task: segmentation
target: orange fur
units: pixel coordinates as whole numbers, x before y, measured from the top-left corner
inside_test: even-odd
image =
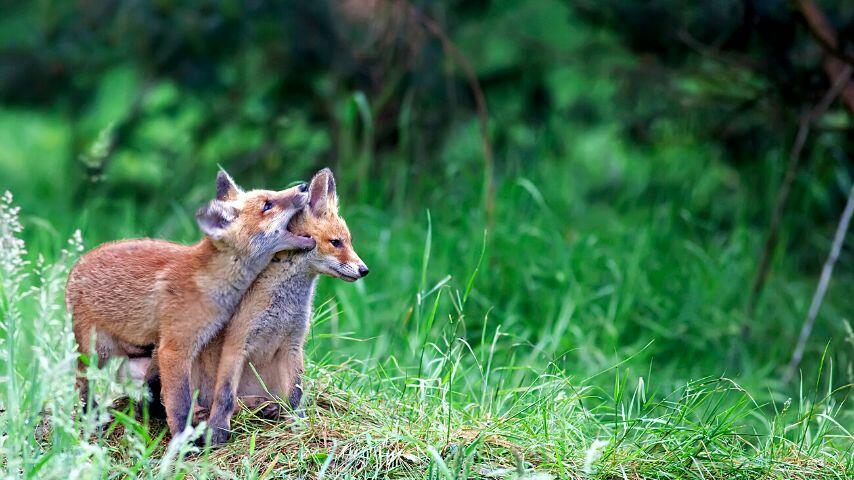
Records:
[[[369,271],[353,249],[350,233],[345,221],[339,215],[332,173],[325,169],[315,175],[309,188],[312,198],[308,207],[294,218],[289,227],[294,233],[311,237],[318,244],[314,250],[306,252],[282,252],[276,255],[276,260],[261,273],[246,294],[229,324],[200,354],[194,365],[192,378],[200,392],[199,404],[211,410],[210,424],[214,431],[213,443],[221,443],[227,439],[230,419],[236,405],[235,397],[239,397],[252,409],[269,401],[275,408],[280,400],[289,401],[295,409],[301,395],[300,377],[303,371],[303,345],[308,328],[315,279],[320,273],[354,282]],[[255,367],[264,385],[260,384],[249,363]]]
[[[222,171],[218,178],[217,198],[199,211],[197,218],[206,236],[197,244],[189,246],[149,239],[119,241],[102,245],[82,256],[70,273],[66,288],[66,302],[73,319],[73,327],[80,354],[90,354],[90,342],[93,337],[98,361],[102,365],[108,358],[136,355],[146,347],[158,344],[157,361],[161,377],[163,398],[170,430],[174,434],[185,426],[189,405],[189,371],[192,360],[198,352],[226,323],[243,294],[276,251],[312,247],[308,242],[285,231],[288,221],[308,202],[302,186],[280,191],[257,190],[244,192]],[[78,381],[83,396],[87,389],[82,376]]]

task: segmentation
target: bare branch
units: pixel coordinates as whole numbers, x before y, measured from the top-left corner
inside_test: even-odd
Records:
[[[807,343],[828,288],[834,266],[838,258],[846,236],[854,210],[854,185],[852,185],[848,195],[846,206],[841,216],[828,257],[824,264],[819,282],[812,299],[808,313],[800,333],[796,347],[784,377],[784,381],[790,381],[802,359]]]
[[[831,88],[811,111],[803,115],[800,124],[794,143],[790,151],[787,169],[776,200],[758,269],[752,283],[747,312],[749,319],[753,317],[757,303],[765,282],[770,266],[770,261],[776,246],[780,223],[800,161],[802,152],[809,134],[811,125],[820,119],[840,93],[848,84],[854,70],[851,66],[846,66],[833,84]]]
[[[823,65],[825,72],[830,80],[838,79],[846,67],[845,62],[849,62],[848,68],[854,64],[844,52],[839,52],[839,45],[836,33],[821,9],[811,0],[796,0],[797,7],[805,19],[811,34],[824,48],[826,53]],[[849,110],[854,114],[854,84],[846,85],[842,92],[842,98]]]
[[[851,65],[854,65],[854,57],[847,52],[841,51],[834,31],[831,25],[825,16],[814,2],[810,0],[798,0],[798,7],[807,23],[811,36],[820,43],[827,53],[836,57]]]

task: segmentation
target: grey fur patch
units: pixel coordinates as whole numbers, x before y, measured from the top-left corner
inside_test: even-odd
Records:
[[[203,329],[196,334],[196,340],[191,353],[191,358],[195,358],[199,351],[206,345],[218,334],[233,315],[245,293],[258,276],[269,264],[273,254],[258,254],[250,256],[239,256],[229,264],[227,273],[217,289],[211,293],[210,297],[219,308],[219,315]]]
[[[310,266],[310,253],[279,254],[280,262],[271,264],[260,276],[264,281],[271,277],[275,279],[271,301],[269,307],[251,319],[244,349],[248,356],[271,357],[277,350],[284,349],[298,350],[302,347],[310,325],[311,307],[317,278],[317,274]]]
[[[305,260],[295,258],[293,263],[282,263],[283,269],[291,271],[280,277],[274,289],[269,307],[253,319],[247,338],[247,353],[264,350],[275,350],[286,341],[288,345],[301,346],[309,327],[312,300],[317,276],[313,273],[309,272]],[[303,257],[301,254],[293,257]]]
[[[197,333],[196,339],[191,352],[191,360],[195,358],[199,351],[217,335],[231,318],[244,295],[251,285],[262,271],[269,265],[275,253],[293,247],[290,243],[289,237],[294,235],[284,235],[287,225],[293,216],[298,212],[299,208],[289,208],[283,212],[272,226],[269,231],[255,235],[250,242],[252,246],[250,255],[239,255],[227,266],[228,270],[218,289],[211,293],[210,297],[219,308],[219,315],[201,331]],[[209,203],[208,209],[224,209],[233,208],[216,200]],[[307,194],[300,194],[304,202],[307,198]]]

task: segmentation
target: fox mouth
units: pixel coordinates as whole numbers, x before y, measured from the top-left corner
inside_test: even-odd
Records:
[[[291,227],[290,220],[283,234],[287,239],[299,244],[303,243],[307,244],[314,243],[312,237],[306,234],[298,233],[293,231]]]
[[[312,237],[301,235],[295,234],[287,230],[284,230],[283,237],[292,243],[305,249],[309,250],[314,248],[315,244],[311,238]]]
[[[345,281],[350,282],[354,282],[362,278],[358,274],[352,273],[352,270],[345,265],[329,265],[328,267],[331,272],[333,276]]]
[[[354,282],[358,280],[359,278],[351,275],[336,271],[336,273],[339,278],[348,282]]]
[[[295,232],[291,227],[291,225],[299,212],[294,212],[284,219],[287,223],[284,229],[279,230],[280,234],[284,240],[292,246],[292,249],[301,250],[305,251],[314,249],[316,246],[316,242],[310,236]]]

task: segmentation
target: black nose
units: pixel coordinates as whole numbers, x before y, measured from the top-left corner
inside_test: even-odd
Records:
[[[299,191],[302,192],[306,192],[308,189],[308,184],[304,182],[299,184]]]
[[[369,270],[368,267],[363,265],[364,266],[360,266],[358,271],[359,271],[360,276],[363,277],[367,276],[369,274]]]

